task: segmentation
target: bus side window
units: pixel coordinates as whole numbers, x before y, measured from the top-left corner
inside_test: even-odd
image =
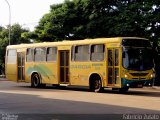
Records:
[[[81,45],[79,46],[75,46],[75,61],[89,61],[90,59],[89,46],[90,45]]]
[[[103,61],[104,59],[104,53],[105,49],[104,51],[104,45],[103,44],[99,45],[101,44],[97,45],[92,45],[91,48],[91,61]]]
[[[16,51],[15,49],[14,49],[9,49],[7,52],[7,63],[12,64],[16,64],[17,57],[16,59],[17,56]]]
[[[57,48],[55,47],[50,47],[48,48],[47,49],[47,61],[56,61],[57,57]]]
[[[34,61],[33,52],[34,54],[34,49],[32,48],[27,48],[26,57],[26,62],[33,62]]]
[[[42,47],[44,48],[35,48],[35,61],[39,62],[43,62],[46,61],[46,48]]]

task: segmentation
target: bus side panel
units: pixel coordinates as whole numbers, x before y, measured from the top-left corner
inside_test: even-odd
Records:
[[[17,70],[17,53],[16,49],[7,49],[6,52],[5,62],[5,66],[6,78],[9,80],[17,81],[17,73],[18,75]]]
[[[18,81],[17,80],[17,65],[15,64],[6,64],[6,76],[8,80]]]
[[[42,78],[42,83],[53,84],[58,84],[59,83],[58,80],[57,65],[57,63],[55,62],[49,62],[45,64],[44,65],[41,72]],[[46,72],[43,72],[44,71]]]
[[[40,75],[41,79],[41,83],[48,84],[58,84],[57,71],[57,66],[56,62],[52,62],[48,63],[50,62],[47,63],[43,62],[39,62],[35,63],[31,62],[33,63],[26,63],[26,82],[31,82],[31,77],[32,73],[36,72],[37,73]]]
[[[102,85],[102,86],[106,86],[106,72],[105,67],[106,69],[105,65],[106,66],[105,62],[72,62],[71,65],[70,69],[71,81],[70,80],[72,86],[73,85],[88,86],[89,86],[89,78],[91,74],[97,74],[101,77]]]
[[[88,76],[90,72],[91,67],[88,63],[84,62],[86,63],[82,62],[73,62],[75,63],[71,63],[70,70],[70,84],[73,85],[88,86],[89,85],[88,82],[89,84],[88,80]]]
[[[73,85],[88,86],[89,84],[88,76],[90,73],[91,69],[91,65],[85,62],[73,62],[72,64],[71,62],[70,71],[70,84]]]
[[[34,65],[34,63],[32,62],[26,62],[25,65],[25,81],[31,83],[31,75],[34,71],[33,67]]]

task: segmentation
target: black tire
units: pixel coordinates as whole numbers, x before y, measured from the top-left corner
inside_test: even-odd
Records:
[[[42,88],[45,88],[46,86],[46,84],[40,84],[41,89]]]
[[[102,87],[102,83],[101,80],[97,79],[93,80],[90,84],[90,90],[93,92],[101,92],[105,89]]]
[[[118,91],[120,89],[118,88],[112,88],[112,91]]]
[[[52,86],[57,88],[58,89],[65,89],[67,87],[65,86],[61,86],[58,84],[53,84]]]
[[[118,91],[120,93],[126,93],[129,89],[129,87],[122,87],[124,88],[119,88]]]
[[[33,74],[31,80],[31,87],[35,88],[39,88],[41,84],[40,83],[40,78],[38,74]]]

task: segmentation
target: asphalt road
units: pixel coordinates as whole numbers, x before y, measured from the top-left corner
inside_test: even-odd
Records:
[[[130,89],[126,94],[120,94],[110,89],[105,89],[104,93],[99,93],[89,92],[89,90],[84,88],[66,87],[68,88],[58,89],[51,86],[47,86],[46,88],[36,89],[30,87],[30,84],[26,83],[16,83],[11,81],[1,80],[0,81],[0,120],[6,118],[10,118],[20,119],[28,119],[29,116],[30,119],[39,119],[43,118],[52,120],[67,119],[71,118],[76,119],[82,119],[86,118],[88,120],[89,118],[93,120],[94,119],[106,119],[106,116],[111,119],[115,118],[116,119],[120,118],[123,119],[129,119],[126,117],[132,118],[136,116],[129,116],[132,115],[138,115],[139,118],[144,118],[148,115],[156,115],[154,119],[160,119],[160,89],[149,88],[135,89]]]

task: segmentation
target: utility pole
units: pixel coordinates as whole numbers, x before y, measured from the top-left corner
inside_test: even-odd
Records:
[[[8,36],[9,42],[9,46],[11,43],[10,44],[11,40],[10,42],[11,36],[11,8],[9,3],[8,0],[5,0],[8,6],[9,10],[9,32]]]

